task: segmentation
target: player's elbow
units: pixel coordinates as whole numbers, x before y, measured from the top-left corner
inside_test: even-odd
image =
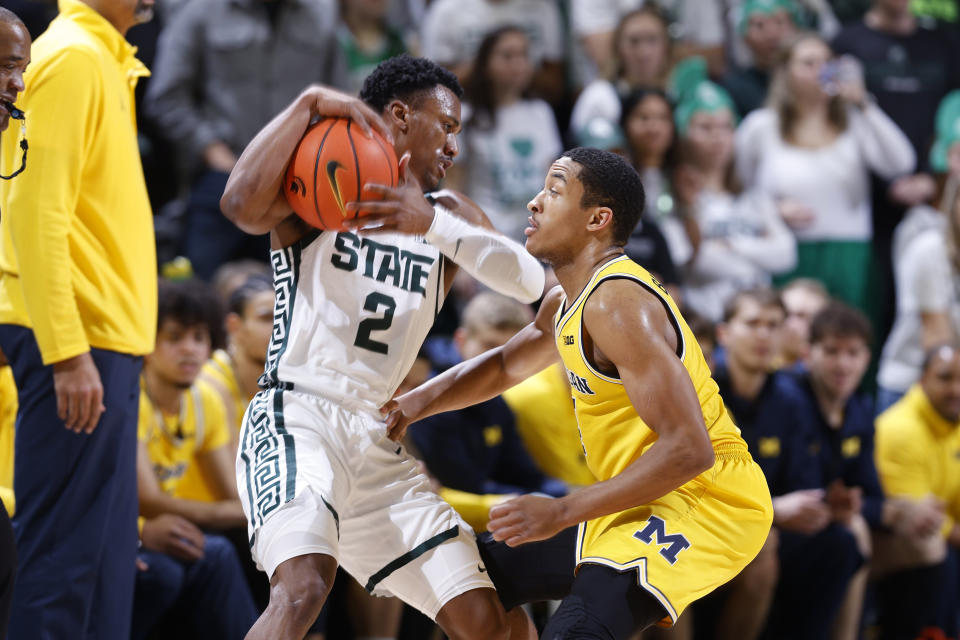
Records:
[[[702,439],[693,439],[677,451],[674,462],[674,467],[677,471],[686,481],[694,478],[712,468],[715,462],[715,455],[709,437]]]
[[[256,235],[268,233],[271,229],[261,212],[254,211],[251,207],[247,206],[249,199],[239,188],[232,188],[228,185],[220,200],[220,208],[223,215],[245,233]]]

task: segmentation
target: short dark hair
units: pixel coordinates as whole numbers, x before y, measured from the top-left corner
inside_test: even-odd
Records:
[[[960,353],[960,343],[953,341],[945,341],[934,345],[925,351],[923,361],[922,359],[921,373],[926,374],[929,368],[942,350],[949,349],[956,353]]]
[[[724,305],[723,321],[728,322],[734,318],[739,311],[741,306],[745,300],[751,300],[755,302],[762,308],[777,307],[786,316],[786,309],[782,300],[778,292],[769,287],[755,287],[736,292]]]
[[[872,341],[872,330],[869,320],[861,311],[837,300],[832,300],[827,306],[814,316],[811,322],[809,341],[811,345],[816,344],[828,338],[835,337],[843,338],[850,337],[857,337],[862,339],[869,348]]]
[[[368,75],[358,96],[369,106],[379,113],[394,99],[409,99],[412,95],[422,91],[430,90],[439,85],[449,88],[458,98],[463,98],[463,89],[453,73],[428,59],[402,54],[383,61]]]
[[[231,293],[228,303],[228,312],[237,314],[242,317],[245,313],[246,307],[252,298],[263,291],[274,291],[272,279],[268,276],[263,274],[255,274],[250,276],[238,287]]]
[[[583,186],[583,196],[580,203],[581,207],[608,206],[613,212],[613,243],[621,246],[625,246],[638,221],[645,205],[645,193],[639,174],[625,159],[613,152],[587,147],[577,147],[564,152],[562,156],[569,158],[581,166],[577,177]]]
[[[206,326],[210,335],[212,348],[221,348],[224,344],[223,319],[219,302],[212,289],[202,281],[195,279],[176,281],[160,279],[158,289],[158,308],[157,323],[158,329],[168,318],[188,327],[202,325]]]

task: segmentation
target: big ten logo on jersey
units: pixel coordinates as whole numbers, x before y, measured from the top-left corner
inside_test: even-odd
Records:
[[[361,238],[351,232],[339,232],[336,237],[331,262],[335,268],[350,272],[362,269],[361,276],[381,282],[386,282],[400,289],[426,297],[426,283],[430,274],[430,269],[435,261],[434,257],[421,255],[373,240],[368,237]]]
[[[650,273],[650,278],[654,285],[658,287],[662,292],[666,294],[668,293],[665,287],[661,281],[657,277]]]
[[[664,558],[672,565],[676,563],[678,554],[692,545],[681,533],[666,534],[666,522],[659,517],[651,515],[647,521],[647,525],[634,533],[634,537],[645,543],[660,546],[659,553]]]
[[[572,387],[582,394],[589,395],[595,395],[595,392],[590,387],[586,379],[569,370],[567,370],[568,379]]]

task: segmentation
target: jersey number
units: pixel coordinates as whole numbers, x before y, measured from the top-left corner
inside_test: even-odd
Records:
[[[388,354],[388,344],[371,339],[370,335],[372,331],[380,331],[388,329],[392,324],[396,303],[392,297],[381,293],[374,292],[367,296],[364,303],[364,310],[375,313],[383,306],[383,314],[379,317],[367,318],[360,322],[355,340],[354,345],[374,352]]]

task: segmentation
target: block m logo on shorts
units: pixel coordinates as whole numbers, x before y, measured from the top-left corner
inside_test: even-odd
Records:
[[[644,528],[635,532],[634,537],[647,544],[654,544],[660,546],[659,553],[672,565],[676,563],[678,554],[692,545],[683,535],[678,533],[667,535],[665,528],[665,522],[658,517],[651,515],[648,519],[647,524]]]

